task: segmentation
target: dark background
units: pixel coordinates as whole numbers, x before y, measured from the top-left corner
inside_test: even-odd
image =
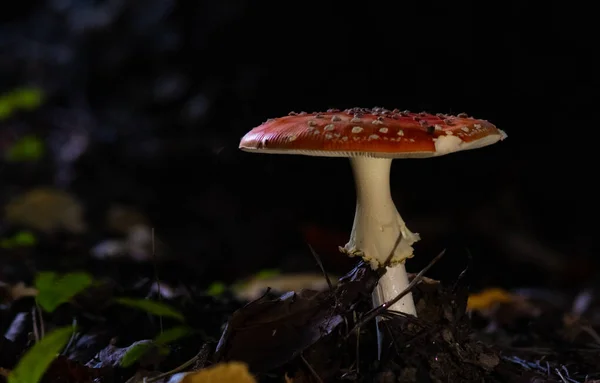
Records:
[[[565,2],[456,2],[446,1],[392,2],[263,1],[81,0],[21,1],[0,5],[0,91],[24,85],[40,86],[48,96],[42,108],[0,122],[0,140],[4,149],[18,137],[31,132],[43,136],[50,149],[44,161],[25,165],[3,164],[1,174],[3,202],[35,185],[52,185],[66,189],[84,201],[91,230],[84,239],[91,245],[104,237],[102,221],[108,207],[116,203],[134,206],[146,214],[181,269],[209,282],[215,279],[233,280],[266,267],[318,271],[305,243],[309,241],[320,253],[328,270],[341,275],[351,265],[334,250],[347,239],[354,212],[354,186],[347,159],[246,154],[237,148],[241,136],[266,119],[300,111],[373,106],[455,114],[462,112],[491,121],[508,134],[508,139],[491,147],[428,160],[395,160],[392,171],[393,194],[398,207],[410,228],[423,236],[407,269],[415,272],[445,247],[449,252],[432,276],[453,279],[470,262],[474,286],[557,286],[577,289],[591,282],[597,272],[596,114],[599,87],[592,11]],[[87,143],[81,151],[66,159],[65,148],[75,137]]]

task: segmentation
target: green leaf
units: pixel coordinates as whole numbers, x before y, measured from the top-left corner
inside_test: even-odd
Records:
[[[32,232],[28,231],[18,231],[12,239],[12,241],[15,246],[22,247],[29,247],[34,246],[37,244],[37,240],[35,236]]]
[[[14,107],[25,109],[35,109],[39,107],[43,102],[44,94],[41,89],[32,87],[22,87],[14,90],[10,95],[11,100]]]
[[[168,305],[161,302],[153,301],[145,299],[134,299],[128,298],[122,297],[124,298],[117,298],[115,301],[120,304],[138,309],[143,310],[149,313],[157,316],[170,317],[176,319],[180,321],[185,321],[185,317],[179,312]]]
[[[264,269],[255,274],[254,279],[261,280],[263,280],[268,279],[281,274],[280,270],[276,269]]]
[[[44,143],[39,137],[32,135],[28,135],[22,137],[10,146],[6,152],[6,160],[12,162],[16,162],[35,161],[42,157],[44,153]]]
[[[160,334],[154,338],[154,343],[161,345],[165,345],[173,342],[177,340],[185,337],[193,333],[195,331],[189,327],[185,326],[179,326],[168,329]]]
[[[29,247],[37,245],[37,240],[33,233],[29,231],[21,231],[17,233],[12,237],[8,238],[4,238],[0,240],[0,247],[2,248],[9,249],[17,247]]]
[[[220,282],[213,282],[208,288],[206,292],[206,294],[207,294],[214,297],[218,296],[224,293],[226,289],[226,285],[224,283]]]
[[[129,367],[137,361],[153,348],[156,347],[152,341],[141,341],[137,343],[130,346],[121,359],[120,364],[123,367]]]
[[[8,378],[8,383],[36,383],[40,381],[44,373],[60,351],[63,349],[69,340],[74,330],[73,326],[69,326],[54,330],[46,335],[40,342],[36,344],[30,349],[26,353],[20,360],[15,369],[13,369]]]
[[[39,272],[34,283],[38,291],[36,299],[39,305],[47,312],[52,312],[60,305],[67,302],[73,297],[91,285],[93,281],[92,277],[88,274],[83,272],[76,272],[64,274],[60,277],[55,272]]]

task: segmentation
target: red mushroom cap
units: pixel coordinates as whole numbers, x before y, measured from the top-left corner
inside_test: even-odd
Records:
[[[379,108],[352,108],[344,111],[332,110],[321,113],[291,113],[287,116],[269,120],[247,133],[240,142],[240,149],[254,152],[300,154],[318,156],[342,157],[363,156],[390,158],[421,157],[437,156],[457,151],[471,149],[489,145],[505,138],[506,134],[488,121],[475,119],[462,113],[456,116],[441,114],[417,113]]]

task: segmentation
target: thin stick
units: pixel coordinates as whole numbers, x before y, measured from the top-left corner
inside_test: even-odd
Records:
[[[177,373],[181,371],[194,364],[200,358],[203,351],[202,348],[195,356],[181,365],[170,371],[169,371],[148,379],[144,378],[144,383],[149,383],[156,382],[166,377]]]
[[[42,310],[37,301],[35,302],[37,314],[39,319],[39,323],[40,333],[41,338],[44,338],[45,334],[45,325],[43,320],[42,311]]]
[[[324,276],[329,287],[329,291],[333,291],[333,285],[327,273],[326,272],[322,262],[319,255],[315,252],[314,248],[309,244],[308,245],[308,246],[311,252],[322,272]]]
[[[152,254],[154,273],[155,283],[157,284],[158,296],[158,301],[161,302],[162,300],[162,294],[159,276],[158,271],[156,255],[155,246],[155,230],[153,227],[151,230],[151,241],[152,251],[151,249]],[[163,332],[163,318],[161,314],[159,317],[159,323],[161,335]]]
[[[356,371],[358,375],[360,372],[360,350],[359,345],[360,347],[360,327],[358,327],[356,334]],[[356,311],[353,311],[353,322],[355,323],[357,322],[357,318]]]
[[[300,356],[301,360],[302,360],[318,383],[323,383],[323,380],[322,380],[314,369],[308,362],[305,358],[301,352]]]
[[[386,311],[391,306],[408,294],[416,284],[420,282],[426,272],[444,255],[446,250],[445,249],[431,260],[429,264],[418,273],[404,290],[399,294],[397,296],[375,308],[374,308],[367,312],[361,321],[357,324],[354,327],[347,336],[358,328],[365,325],[369,321]]]
[[[33,331],[36,344],[37,343],[40,341],[40,337],[37,322],[38,322],[37,318],[36,307],[33,307],[31,312],[32,316],[32,321]]]
[[[72,322],[73,331],[72,333],[69,341],[63,350],[62,355],[66,355],[66,354],[72,345],[75,339],[76,335],[77,320],[74,316]]]

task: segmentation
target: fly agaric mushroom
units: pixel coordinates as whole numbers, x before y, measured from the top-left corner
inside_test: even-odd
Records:
[[[389,179],[392,160],[396,158],[422,158],[439,156],[454,152],[487,146],[505,138],[506,134],[487,121],[472,118],[463,113],[456,116],[441,114],[415,113],[397,110],[354,108],[343,111],[332,109],[322,113],[291,113],[287,116],[269,120],[247,133],[241,140],[239,148],[249,152],[284,154],[294,154],[329,157],[349,157],[356,183],[357,204],[353,226],[349,241],[341,250],[349,256],[360,256],[374,268],[387,267],[386,272],[381,278],[373,294],[373,304],[377,306],[395,297],[405,289],[409,283],[404,264],[406,259],[413,257],[413,244],[420,239],[419,235],[410,231],[401,217],[391,197]],[[389,308],[416,316],[416,310],[410,293]]]

